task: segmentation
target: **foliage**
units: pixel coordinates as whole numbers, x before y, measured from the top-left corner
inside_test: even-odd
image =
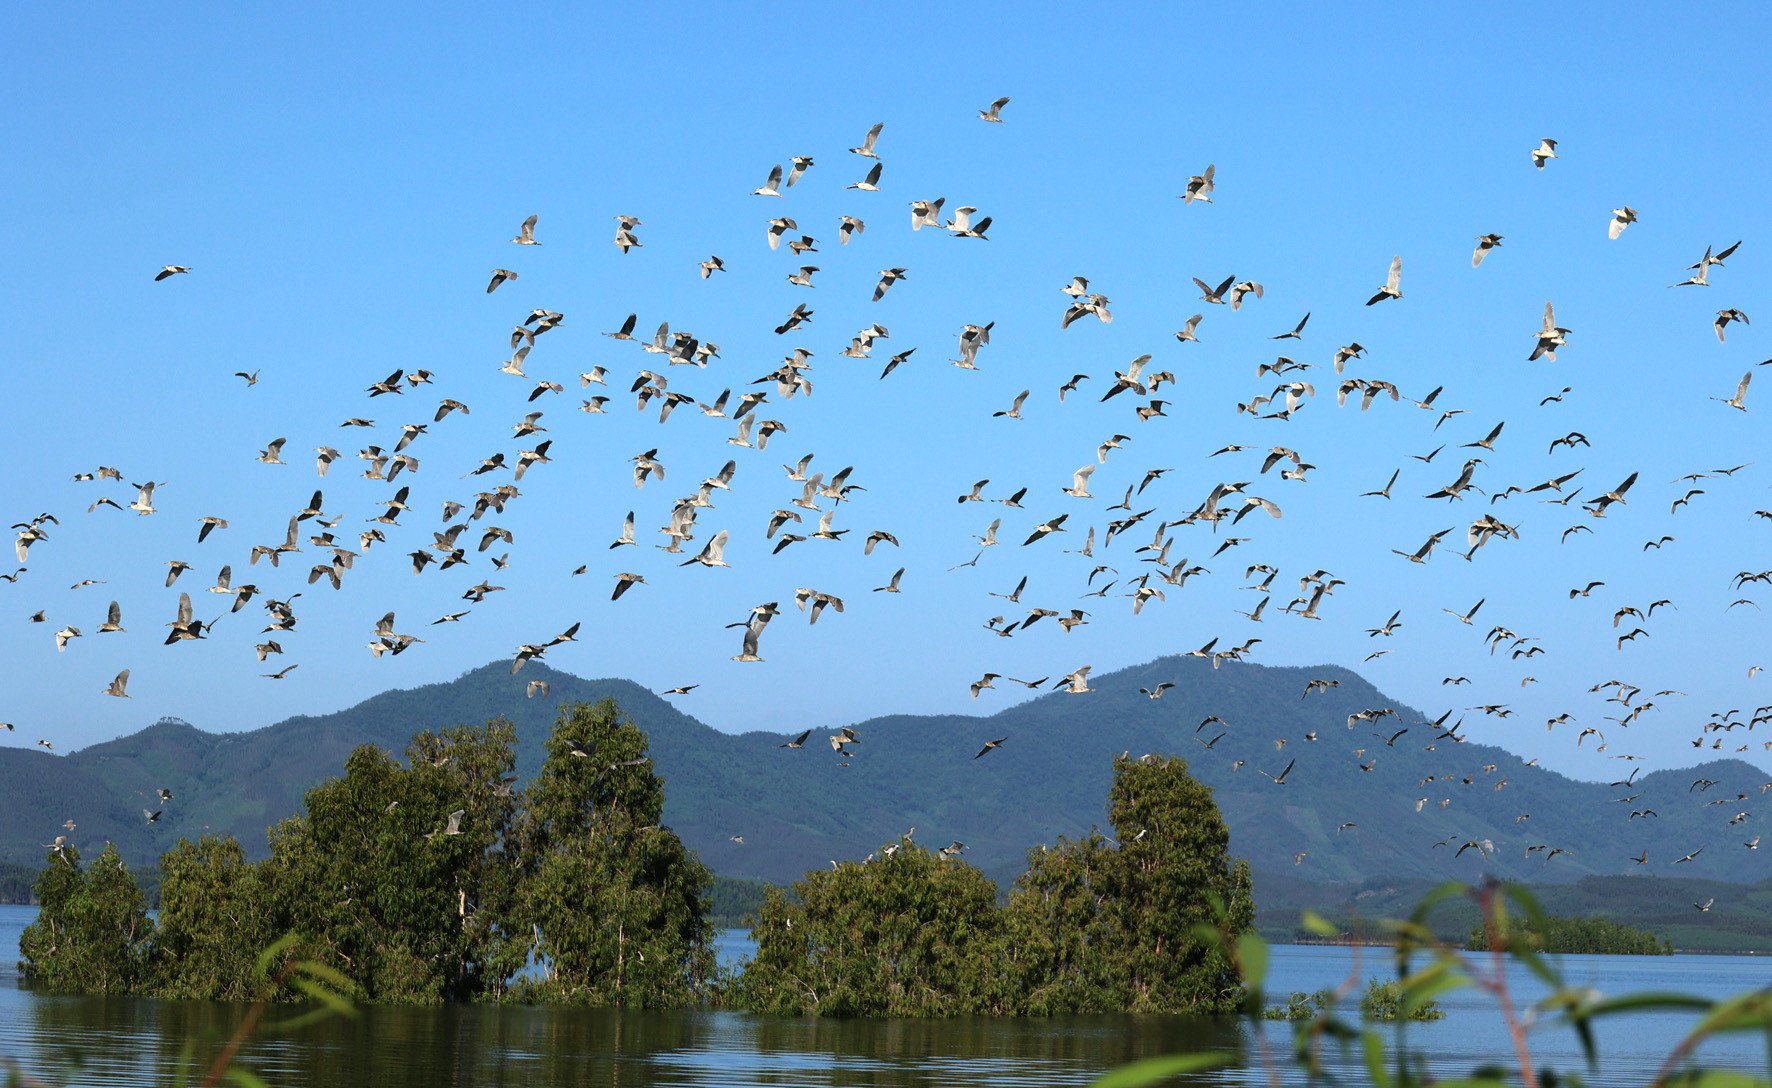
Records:
[[[753,931],[759,951],[736,983],[732,999],[754,1010],[832,1015],[949,1015],[983,1012],[1041,1015],[1114,1011],[1228,1012],[1243,996],[1232,961],[1216,944],[1196,937],[1195,928],[1218,917],[1236,933],[1250,928],[1254,908],[1247,866],[1229,863],[1226,829],[1209,790],[1193,779],[1180,759],[1116,760],[1109,801],[1117,842],[1098,833],[1034,850],[1005,907],[996,906],[992,882],[968,865],[901,840],[883,848],[877,859],[810,873],[793,887],[793,898],[771,890]]]
[[[763,904],[767,886],[764,882],[717,875],[713,879],[709,895],[709,921],[714,929],[748,928]]]
[[[591,1004],[678,1005],[698,999],[715,971],[706,901],[710,874],[669,830],[659,826],[664,787],[645,757],[647,738],[607,702],[562,710],[542,773],[528,791],[514,790],[515,729],[505,720],[417,734],[401,761],[367,744],[350,753],[343,776],[308,791],[305,811],[270,830],[271,857],[254,865],[231,836],[181,841],[161,857],[161,924],[149,924],[141,894],[113,849],[83,872],[71,846],[51,856],[36,889],[43,909],[22,944],[27,978],[45,988],[76,992],[130,992],[209,1000],[300,999],[305,992],[288,972],[265,974],[253,957],[277,933],[289,934],[284,959],[333,973],[342,991],[369,1001],[425,1004],[506,997]],[[547,967],[541,981],[521,977],[532,959]]]
[[[1718,1001],[1676,994],[1644,993],[1606,998],[1586,986],[1567,983],[1527,940],[1498,940],[1476,957],[1458,945],[1439,940],[1425,921],[1437,906],[1463,896],[1476,904],[1490,934],[1545,932],[1549,919],[1531,893],[1519,886],[1490,881],[1472,888],[1447,882],[1424,897],[1407,920],[1383,923],[1395,940],[1396,981],[1367,980],[1358,1023],[1347,1020],[1337,1011],[1359,985],[1354,975],[1332,990],[1292,994],[1284,1007],[1260,1004],[1268,948],[1256,934],[1230,930],[1226,911],[1217,925],[1199,931],[1233,960],[1250,997],[1244,1013],[1251,1018],[1294,1021],[1290,1061],[1307,1084],[1351,1084],[1347,1068],[1331,1068],[1333,1059],[1362,1070],[1374,1088],[1414,1088],[1421,1085],[1581,1085],[1582,1072],[1543,1068],[1531,1052],[1527,1029],[1537,1021],[1561,1022],[1575,1032],[1589,1075],[1600,1072],[1593,1025],[1604,1017],[1652,1010],[1697,1014],[1696,1024],[1666,1057],[1651,1081],[1656,1087],[1767,1088],[1772,1082],[1737,1072],[1701,1068],[1692,1062],[1699,1045],[1713,1035],[1751,1031],[1765,1035],[1772,1063],[1772,986]],[[1449,1079],[1428,1070],[1420,1054],[1409,1050],[1404,1026],[1409,1020],[1432,1019],[1437,996],[1473,985],[1493,999],[1506,1025],[1513,1048],[1512,1062],[1485,1062],[1464,1079]],[[1163,1083],[1174,1075],[1212,1067],[1258,1065],[1270,1083],[1281,1084],[1283,1062],[1259,1024],[1249,1033],[1257,1051],[1253,1059],[1232,1049],[1141,1060],[1100,1077],[1094,1088],[1136,1088]],[[1551,992],[1525,1010],[1516,1007],[1506,971],[1511,957],[1548,985]],[[1314,914],[1306,914],[1305,927],[1318,938],[1338,936],[1338,927]],[[1395,1023],[1392,1047],[1374,1026],[1385,1019]]]
[[[1648,932],[1600,917],[1576,918],[1548,915],[1538,922],[1523,924],[1517,920],[1510,933],[1498,931],[1493,924],[1484,921],[1471,930],[1465,948],[1470,951],[1484,951],[1512,940],[1527,941],[1535,951],[1546,953],[1576,953],[1672,955],[1672,944]]]
[[[496,857],[514,806],[505,777],[511,768],[514,730],[501,720],[482,727],[461,726],[413,738],[406,766],[379,749],[362,746],[348,758],[345,776],[309,791],[306,814],[286,820],[272,831],[272,856],[262,869],[274,929],[302,934],[306,954],[343,972],[373,1001],[425,1003],[470,999],[484,989],[483,966],[495,955],[496,931],[484,915],[484,907],[499,904],[507,885]]]
[[[970,866],[903,840],[885,847],[877,859],[808,873],[794,888],[798,902],[791,902],[776,889],[768,891],[754,934],[759,954],[738,979],[736,1001],[760,1011],[838,1016],[942,1016],[1003,1011],[997,967],[1001,946],[1002,920],[994,884]]]
[[[1361,999],[1360,1009],[1368,1018],[1379,1021],[1394,1021],[1400,1019],[1430,1021],[1444,1018],[1445,1012],[1431,999],[1406,1002],[1403,984],[1398,980],[1382,980],[1370,978]]]
[[[30,866],[7,862],[0,862],[0,904],[26,904],[34,901],[34,887],[38,871]]]
[[[82,871],[78,851],[65,845],[51,851],[35,888],[40,913],[21,935],[22,973],[29,982],[49,989],[104,994],[133,992],[146,978],[153,923],[148,917],[145,899],[115,848],[109,847]]]
[[[1292,991],[1284,1005],[1267,1005],[1263,1011],[1263,1019],[1270,1020],[1302,1021],[1311,1019],[1330,1006],[1335,999],[1331,990],[1320,989],[1308,994],[1301,991]]]
[[[195,845],[183,839],[161,858],[162,904],[153,938],[152,973],[156,995],[168,998],[246,1001],[262,996],[257,987],[264,973],[257,969],[255,950],[270,943],[265,893],[256,867],[248,862],[237,840],[205,835]]]
[[[1195,939],[1194,928],[1213,919],[1212,901],[1232,904],[1227,925],[1238,933],[1251,927],[1254,909],[1248,866],[1229,861],[1227,830],[1209,789],[1192,778],[1183,759],[1119,757],[1108,799],[1117,845],[1097,834],[1034,851],[1009,900],[1006,958],[1026,1011],[1033,1014],[1116,1011],[1229,1011],[1242,999],[1233,965],[1215,945]]]
[[[524,794],[522,816],[515,832],[514,858],[518,882],[511,924],[514,931],[538,934],[534,952],[546,970],[542,980],[522,982],[515,995],[524,1000],[603,1005],[672,1006],[694,1001],[713,977],[712,930],[706,919],[711,874],[662,822],[664,784],[651,765],[646,736],[607,699],[595,707],[579,706],[563,714],[550,740],[541,773]]]

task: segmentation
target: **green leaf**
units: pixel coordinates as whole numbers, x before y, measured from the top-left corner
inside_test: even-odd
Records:
[[[1523,933],[1516,931],[1509,945],[1509,953],[1527,967],[1532,973],[1549,986],[1559,989],[1562,985],[1562,979],[1549,965],[1540,954],[1528,946]]]
[[[1385,1065],[1385,1048],[1382,1038],[1377,1031],[1367,1028],[1361,1034],[1364,1058],[1370,1080],[1376,1088],[1390,1088],[1391,1079]]]
[[[1469,978],[1450,967],[1443,961],[1424,969],[1415,975],[1403,980],[1404,990],[1398,1004],[1400,1015],[1405,1018],[1412,1016],[1415,1011],[1428,1005],[1440,994],[1470,985]]]
[[[1685,1088],[1765,1088],[1767,1081],[1744,1073],[1728,1070],[1713,1069],[1697,1071],[1687,1076],[1677,1078],[1667,1083]]]
[[[348,1017],[354,1017],[358,1014],[353,1004],[346,998],[323,986],[301,977],[290,979],[291,986],[302,991],[314,1000],[326,1006],[333,1014]]]
[[[1602,999],[1582,1007],[1581,1011],[1584,1016],[1600,1016],[1636,1010],[1669,1009],[1681,1009],[1707,1011],[1713,1007],[1713,1002],[1696,996],[1669,992],[1646,991],[1612,998]]]
[[[1691,1032],[1694,1037],[1719,1032],[1772,1028],[1772,990],[1760,990],[1718,1002]]]
[[[355,985],[349,977],[328,965],[314,961],[301,961],[297,966],[298,971],[330,985],[333,989],[341,994],[347,994],[355,990]]]
[[[1304,928],[1313,935],[1324,937],[1331,937],[1340,936],[1341,929],[1321,916],[1314,911],[1306,910],[1303,914],[1301,921]]]
[[[293,932],[285,935],[274,942],[261,953],[255,963],[255,970],[258,976],[262,978],[267,977],[270,967],[280,956],[297,942],[298,938]]]
[[[1237,938],[1236,945],[1244,984],[1252,990],[1259,991],[1265,979],[1268,963],[1268,945],[1256,932],[1251,931],[1240,934]]]
[[[1141,1060],[1122,1067],[1105,1074],[1092,1083],[1091,1088],[1143,1088],[1176,1076],[1226,1066],[1236,1059],[1235,1052],[1197,1052],[1185,1054],[1160,1056]]]
[[[1455,880],[1443,883],[1430,890],[1418,903],[1411,913],[1410,921],[1419,925],[1424,924],[1428,914],[1434,906],[1447,900],[1465,895],[1469,890],[1466,885]]]
[[[1509,882],[1501,885],[1501,891],[1504,896],[1514,901],[1525,913],[1531,926],[1535,931],[1544,932],[1548,927],[1548,916],[1536,898],[1525,885]]]

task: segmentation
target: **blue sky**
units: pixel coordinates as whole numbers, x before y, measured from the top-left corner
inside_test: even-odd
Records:
[[[1728,585],[1735,572],[1768,567],[1770,371],[1741,414],[1714,402],[1771,351],[1763,323],[1712,334],[1714,311],[1764,305],[1769,92],[1763,9],[1671,23],[1645,9],[1559,14],[1523,7],[1336,20],[1310,8],[1104,15],[1050,4],[987,21],[786,4],[759,9],[660,6],[616,18],[558,10],[108,11],[99,32],[72,34],[65,13],[18,12],[5,50],[7,249],[6,521],[60,517],[15,584],[0,584],[1,719],[67,750],[176,714],[208,729],[248,728],[453,675],[582,621],[583,633],[548,660],[583,675],[702,686],[678,705],[720,728],[788,730],[900,711],[991,711],[1012,695],[966,696],[981,671],[1040,677],[1260,636],[1259,663],[1351,665],[1395,698],[1429,711],[1506,702],[1515,717],[1475,720],[1469,733],[1586,777],[1611,777],[1620,753],[1680,764],[1711,713],[1771,703],[1766,616]],[[1172,551],[1212,570],[1133,617],[1127,598],[1080,599],[1091,561],[1065,553],[1148,468],[1174,469],[1145,493],[1152,520],[1096,556],[1130,580],[1157,518],[1181,518],[1220,480],[1250,480],[1286,517],[1174,529]],[[660,358],[599,336],[632,312],[722,345],[710,368],[671,367],[672,391],[737,397],[796,345],[815,351],[812,397],[772,398],[759,414],[788,424],[761,453],[728,445],[732,425],[685,406],[665,425],[634,409],[626,382]],[[471,405],[417,440],[412,512],[334,590],[304,585],[313,545],[274,572],[246,562],[319,487],[348,538],[391,492],[351,454],[430,417],[442,396]],[[412,575],[404,553],[427,544],[442,502],[480,490],[463,472],[544,437],[555,443],[499,524],[515,534],[510,563]],[[256,602],[198,644],[159,646],[178,593],[160,584],[175,557],[203,615],[222,610],[204,590],[223,563],[276,598],[302,591],[285,655],[259,667]],[[1476,439],[1508,422],[1475,482],[1491,491],[1583,468],[1584,499],[1639,471],[1629,502],[1600,519],[1526,499],[1428,503]],[[799,492],[778,467],[806,455],[868,489],[837,509],[844,542],[806,541],[772,557],[763,522]],[[739,470],[688,548],[727,528],[732,570],[685,569],[652,548],[672,503],[731,457]],[[762,665],[731,663],[745,610],[807,585],[849,604],[812,627],[790,610],[764,633]],[[1355,339],[1370,351],[1347,371],[1465,411],[1442,425],[1407,403],[1335,407],[1330,355]],[[1313,364],[1318,396],[1291,421],[1254,420],[1233,406],[1275,385],[1254,372],[1280,352]],[[1523,537],[1416,567],[1389,554],[1492,510]],[[1132,395],[1098,403],[1113,372],[1143,353],[1176,375],[1168,418],[1139,422]],[[1048,623],[1003,640],[981,627],[1025,573],[1024,605],[1089,608],[1093,622],[1067,636]],[[529,356],[527,372],[568,388],[526,405],[530,383],[499,373],[511,327],[535,306],[566,313]],[[908,230],[907,202],[941,197],[993,217],[988,243]],[[1613,678],[1687,692],[1622,730],[1589,686]],[[152,518],[87,505],[134,490],[69,479],[102,463],[162,484]],[[802,261],[765,245],[765,222],[785,214],[819,241],[813,290],[784,282]],[[1315,623],[1279,614],[1299,576],[1322,567],[1343,580]],[[1073,274],[1112,298],[1115,321],[1058,327]],[[1238,313],[1202,304],[1190,281],[1236,275],[1267,287]],[[1666,290],[1704,250],[1746,239],[1709,289]],[[1573,335],[1556,363],[1526,361],[1546,298]],[[1058,492],[1111,433],[1133,436],[1094,476],[1092,501]],[[387,610],[426,643],[376,661],[364,647]],[[1315,465],[1306,484],[1258,475],[1260,452],[1280,443]],[[1616,650],[1612,610],[1665,598],[1643,639]],[[1524,663],[1484,648],[1491,622],[1539,639],[1547,653]],[[1248,623],[1244,567],[1280,567],[1265,622]],[[995,321],[976,373],[949,367],[961,325]],[[818,163],[783,200],[749,195],[795,153]],[[881,192],[845,191],[871,164],[847,151],[880,121]],[[433,370],[436,384],[369,401],[363,389],[396,368]],[[577,373],[609,369],[608,415],[578,413]],[[505,586],[458,624],[428,627],[481,578]],[[1543,721],[1563,711],[1608,733],[1600,756]],[[1681,474],[1748,463],[1678,511]],[[656,445],[669,476],[635,491],[626,459]],[[875,320],[891,329],[869,361],[838,356],[851,335]],[[1218,165],[1214,204],[1185,206],[1175,196],[1208,162]],[[1029,487],[1023,511],[953,501],[983,477],[991,498]],[[1404,256],[1403,300],[1366,308],[1394,253]],[[1772,768],[1762,730],[1726,734],[1726,750]],[[610,244],[616,214],[639,215],[643,247],[623,256]],[[1022,549],[1030,526],[1064,512],[1071,531]],[[988,522],[1003,515],[1002,544],[963,570]],[[514,442],[510,425],[538,407],[549,433]],[[1479,271],[1468,263],[1475,235],[1507,236]],[[121,601],[127,633],[97,635],[109,599]],[[1642,217],[1614,242],[1604,225],[1623,203]],[[871,303],[878,270],[897,265],[910,277]],[[859,541],[878,527],[904,541],[863,558]],[[346,455],[317,481],[310,452],[325,443]],[[643,572],[649,583],[610,603],[617,571]],[[642,547],[608,550],[632,508]],[[1562,157],[1536,172],[1527,152],[1548,135]],[[813,323],[784,337],[771,331],[800,302]],[[1405,625],[1388,641],[1363,635],[1400,607]],[[863,216],[867,233],[839,246],[839,215]],[[132,668],[129,701],[100,694],[122,667]],[[534,212],[542,247],[507,242]],[[714,252],[731,270],[704,283],[695,264]],[[1360,499],[1402,468],[1392,503]],[[58,655],[52,632],[71,622],[86,634]],[[1062,406],[1055,389],[1075,372],[1092,378]],[[991,418],[1027,387],[1023,421]],[[882,360],[913,346],[912,360],[881,382]],[[287,467],[253,460],[284,435]],[[1442,614],[1487,600],[1471,628]],[[1170,335],[1205,310],[1197,345]],[[1574,429],[1592,448],[1544,452]],[[1311,312],[1303,341],[1270,341]],[[231,524],[198,546],[201,515]],[[376,419],[374,434],[337,427],[349,415]],[[1009,94],[1000,126],[975,111]],[[522,277],[485,294],[494,266]],[[904,593],[874,593],[902,565]],[[196,271],[155,284],[168,262]],[[1227,535],[1251,540],[1209,560]]]

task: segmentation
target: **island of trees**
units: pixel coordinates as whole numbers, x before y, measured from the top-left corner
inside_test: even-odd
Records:
[[[1498,931],[1494,921],[1485,921],[1472,930],[1466,942],[1467,950],[1486,951],[1509,940],[1524,941],[1531,950],[1548,953],[1574,953],[1670,955],[1674,952],[1670,942],[1646,931],[1600,917],[1576,917],[1546,916],[1537,922],[1513,918],[1505,930]]]
[[[562,709],[537,778],[516,788],[514,728],[502,721],[418,734],[402,761],[371,745],[356,749],[339,777],[308,792],[304,812],[270,829],[270,857],[253,863],[232,837],[181,841],[160,859],[160,913],[151,919],[140,886],[113,848],[85,863],[69,845],[52,849],[35,887],[41,911],[21,940],[25,980],[47,990],[220,1000],[300,997],[296,990],[269,993],[258,955],[287,934],[285,958],[328,965],[351,983],[356,1000],[413,1004],[478,1001],[666,1007],[715,1002],[782,1014],[922,1016],[1128,1011],[1232,1012],[1245,996],[1222,941],[1201,941],[1199,926],[1234,935],[1251,930],[1254,910],[1248,867],[1228,857],[1228,832],[1210,793],[1177,758],[1118,759],[1108,802],[1113,838],[1100,833],[1035,848],[1004,904],[991,881],[963,860],[960,843],[935,852],[908,838],[884,845],[868,860],[812,872],[788,889],[769,889],[756,920],[757,957],[735,978],[716,971],[709,918],[714,877],[662,821],[665,789],[647,754],[647,737],[611,701]]]

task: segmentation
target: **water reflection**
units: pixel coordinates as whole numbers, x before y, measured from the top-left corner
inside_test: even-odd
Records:
[[[1099,1017],[1044,1020],[852,1021],[765,1018],[725,1011],[668,1012],[470,1007],[369,1008],[355,1021],[332,1020],[285,1035],[265,1035],[247,1044],[240,1059],[274,1084],[435,1087],[440,1085],[629,1086],[841,1085],[886,1088],[1084,1084],[1115,1064],[1178,1049],[1235,1047],[1239,1039],[1236,1025],[1175,1017]],[[0,1028],[0,1044],[32,1069],[84,1084],[130,1086],[165,1083],[182,1067],[198,1073],[245,1014],[244,1006],[131,999],[32,996],[21,1002],[23,1016]]]
[[[1236,1023],[1175,1017],[1083,1017],[1028,1020],[977,1018],[937,1021],[776,1019],[723,1011],[666,1012],[470,1007],[364,1008],[358,1021],[327,1021],[290,1034],[259,1036],[245,1048],[241,1059],[273,1085],[403,1088],[511,1086],[877,1086],[881,1088],[959,1088],[1086,1084],[1107,1069],[1144,1057],[1196,1049],[1241,1049],[1247,1028]],[[0,908],[0,1052],[53,1081],[116,1088],[146,1088],[171,1082],[179,1070],[204,1067],[247,1012],[239,1005],[46,995],[20,989],[11,960],[30,908]],[[1765,960],[1742,957],[1561,957],[1569,978],[1614,994],[1643,990],[1684,991],[1720,997],[1767,984]],[[1468,989],[1445,996],[1446,1020],[1410,1027],[1410,1040],[1436,1076],[1457,1076],[1508,1054],[1506,1031],[1489,1000]],[[1602,1025],[1599,1048],[1606,1059],[1596,1083],[1643,1083],[1692,1022],[1688,1015],[1646,1014]],[[1333,985],[1345,976],[1387,975],[1387,959],[1340,948],[1274,947],[1269,984],[1275,995]],[[1714,1040],[1699,1053],[1707,1063],[1766,1074],[1766,1041],[1750,1035]],[[1581,1071],[1579,1053],[1566,1026],[1534,1032],[1534,1053],[1559,1070]],[[1208,1074],[1201,1083],[1265,1084],[1260,1068]],[[1268,1039],[1283,1057],[1291,1044],[1289,1024],[1266,1024]],[[1543,992],[1542,984],[1522,973],[1514,982],[1524,1003]],[[749,951],[744,940],[726,933],[720,941],[726,959]],[[1363,1084],[1358,1054],[1330,1063]],[[1300,1083],[1295,1070],[1284,1070],[1283,1083]]]

